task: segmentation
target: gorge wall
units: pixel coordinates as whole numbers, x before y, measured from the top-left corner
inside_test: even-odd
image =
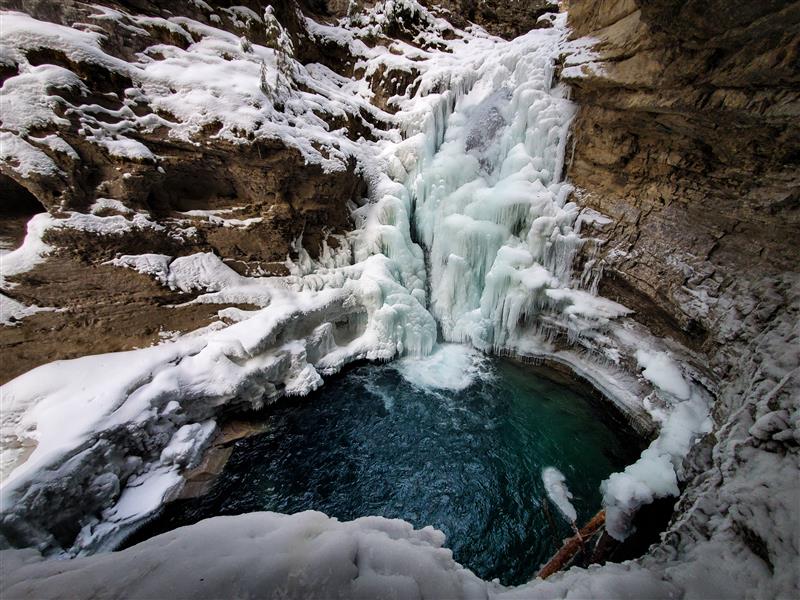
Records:
[[[785,487],[796,490],[800,337],[798,329],[800,204],[800,2],[761,2],[744,5],[721,2],[572,1],[567,5],[573,37],[594,37],[594,63],[564,72],[579,106],[566,168],[579,202],[610,216],[613,222],[594,231],[605,242],[599,251],[603,272],[599,292],[637,310],[636,318],[655,331],[693,348],[716,388],[715,431],[694,451],[696,477],[687,487],[665,542],[644,561],[652,564],[682,555],[704,561],[703,554],[723,545],[738,558],[756,555],[775,579],[788,578],[798,546],[798,523],[789,513]],[[705,593],[718,594],[725,581],[715,578]],[[755,465],[768,465],[775,473],[771,479]],[[779,532],[774,524],[784,517],[789,519]],[[713,515],[730,515],[716,525]]]
[[[580,201],[613,218],[613,230],[600,234],[609,241],[602,252],[605,269],[600,292],[639,307],[640,316],[699,350],[712,353],[734,339],[755,319],[750,335],[772,315],[764,305],[785,306],[789,283],[782,275],[796,270],[799,249],[786,241],[796,237],[800,224],[800,73],[797,68],[800,49],[800,4],[796,2],[765,2],[735,7],[725,2],[570,1],[568,8],[573,37],[595,37],[596,63],[579,77],[565,77],[580,108],[572,129],[572,150],[567,159],[567,177],[580,189]]]
[[[147,276],[103,264],[118,255],[148,253],[182,256],[204,251],[219,255],[226,265],[244,275],[287,275],[286,257],[298,258],[298,239],[311,257],[318,258],[324,244],[337,249],[337,236],[353,228],[348,202],[364,197],[366,186],[349,151],[326,147],[326,140],[314,140],[323,155],[333,151],[341,162],[333,168],[309,163],[307,153],[277,138],[255,141],[254,132],[229,117],[237,112],[235,99],[211,84],[199,94],[218,104],[216,114],[207,101],[167,107],[156,99],[163,91],[175,98],[193,94],[191,79],[204,68],[203,60],[183,62],[176,70],[188,79],[152,94],[129,95],[141,85],[127,60],[164,64],[203,36],[170,24],[166,19],[177,14],[228,31],[237,45],[239,38],[264,43],[263,2],[217,2],[217,14],[189,0],[157,3],[131,1],[98,3],[2,0],[0,9],[23,12],[39,20],[66,26],[86,36],[102,36],[102,55],[69,51],[56,35],[16,40],[15,55],[5,57],[0,81],[9,83],[3,89],[3,155],[0,164],[0,189],[3,193],[3,242],[11,248],[20,244],[29,217],[45,210],[57,218],[77,215],[82,224],[49,230],[44,237],[53,249],[47,262],[10,278],[3,318],[16,326],[0,328],[0,349],[9,357],[0,384],[40,364],[87,354],[125,350],[155,343],[168,331],[188,331],[208,324],[219,307],[165,308],[192,299],[196,293],[154,286]],[[302,16],[294,2],[272,2],[277,19],[285,26],[298,61],[327,63],[347,75],[353,69],[345,50],[331,43],[316,43],[303,34]],[[381,115],[347,107],[332,114],[320,107],[314,117],[320,130],[345,128],[344,137],[370,136]],[[23,320],[11,308],[11,302],[55,309],[28,314]],[[48,83],[48,73],[62,72],[63,85]],[[161,44],[162,52],[147,57],[148,50]],[[20,62],[33,72],[20,76]]]

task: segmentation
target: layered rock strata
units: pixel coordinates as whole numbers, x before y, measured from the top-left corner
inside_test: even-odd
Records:
[[[696,449],[690,462],[695,474],[686,487],[664,542],[642,561],[649,565],[692,560],[708,565],[722,546],[738,567],[727,573],[728,582],[715,579],[703,593],[718,594],[721,584],[732,593],[756,580],[770,581],[759,593],[797,586],[798,520],[790,506],[797,501],[800,377],[799,282],[800,247],[794,242],[800,233],[800,69],[800,2],[768,2],[734,6],[724,2],[628,2],[569,2],[568,11],[573,34],[595,51],[580,64],[565,64],[562,79],[570,83],[578,109],[567,159],[567,176],[575,184],[577,201],[610,217],[612,222],[596,226],[593,232],[604,243],[584,256],[602,270],[599,292],[637,310],[635,317],[657,332],[697,351],[695,359],[716,387],[715,429]]]

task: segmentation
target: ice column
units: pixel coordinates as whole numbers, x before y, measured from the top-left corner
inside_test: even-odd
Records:
[[[447,341],[470,341],[482,349],[500,346],[520,325],[533,320],[543,311],[556,305],[545,290],[570,285],[572,261],[582,241],[572,227],[577,215],[577,206],[566,201],[570,188],[560,180],[569,122],[575,110],[560,88],[551,88],[553,60],[558,51],[557,37],[527,36],[499,48],[496,57],[484,61],[471,88],[456,103],[443,128],[436,119],[436,137],[443,131],[438,148],[409,179],[408,184],[414,208],[414,227],[418,240],[427,249],[431,309]]]

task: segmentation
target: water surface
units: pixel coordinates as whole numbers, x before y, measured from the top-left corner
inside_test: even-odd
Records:
[[[213,516],[264,510],[293,513],[313,508],[344,521],[371,514],[404,519],[418,527],[433,525],[444,532],[455,559],[485,579],[499,578],[505,585],[526,582],[570,534],[570,526],[548,500],[541,479],[542,469],[552,465],[564,473],[581,523],[590,519],[600,507],[599,482],[635,459],[640,447],[630,436],[608,420],[609,408],[583,393],[514,362],[502,359],[489,359],[459,346],[444,346],[434,357],[421,361],[406,360],[384,365],[366,363],[330,380],[311,396],[275,405],[264,413],[268,432],[238,442],[226,468],[207,497],[172,504],[158,521],[148,526],[148,535]]]

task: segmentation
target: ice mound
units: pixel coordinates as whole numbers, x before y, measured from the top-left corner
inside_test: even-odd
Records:
[[[426,390],[435,389],[458,391],[466,389],[478,378],[483,378],[491,376],[488,363],[483,354],[475,349],[461,344],[443,344],[436,347],[431,355],[424,357],[407,357],[394,362],[394,366],[407,381],[413,385]]]
[[[631,522],[638,508],[656,499],[679,495],[678,481],[683,469],[683,461],[696,441],[712,429],[708,398],[700,387],[689,383],[683,375],[679,366],[666,352],[641,347],[635,354],[639,367],[643,368],[642,377],[654,384],[654,392],[643,401],[654,420],[660,424],[660,432],[634,464],[628,466],[623,472],[612,474],[601,486],[606,514],[606,529],[613,538],[624,540],[631,533]]]
[[[97,581],[106,580],[110,583],[100,594],[133,598],[163,598],[166,590],[179,590],[180,598],[215,598],[238,597],[261,598],[486,598],[488,588],[501,586],[486,583],[454,561],[450,550],[443,548],[444,534],[430,527],[416,530],[407,522],[376,517],[365,517],[348,522],[340,522],[319,512],[308,511],[290,515],[260,512],[232,517],[218,517],[167,533],[121,552],[71,560],[38,562],[23,551],[3,554],[4,597],[55,597],[68,590],[71,597],[95,597]],[[53,578],[39,579],[46,571]]]
[[[512,588],[484,581],[455,561],[450,550],[443,547],[444,534],[430,527],[416,530],[408,522],[377,517],[365,517],[342,523],[319,512],[310,511],[289,515],[264,512],[211,518],[161,535],[125,550],[67,561],[43,561],[32,549],[0,552],[0,573],[3,577],[5,598],[113,597],[138,598],[163,598],[166,590],[178,590],[180,598],[213,599],[229,597],[299,599],[311,598],[420,600],[425,599],[523,600],[563,598],[680,598],[682,588],[635,563],[611,564],[590,570],[572,569],[568,573]]]
[[[565,484],[566,478],[561,471],[553,467],[547,467],[542,472],[542,479],[549,498],[556,506],[567,521],[571,523],[575,523],[577,516],[576,510],[570,501],[573,496]]]
[[[645,350],[640,350],[635,354],[639,367],[643,369],[642,375],[660,389],[682,400],[688,399],[690,395],[690,389],[684,378],[678,365],[664,352],[649,352]]]

